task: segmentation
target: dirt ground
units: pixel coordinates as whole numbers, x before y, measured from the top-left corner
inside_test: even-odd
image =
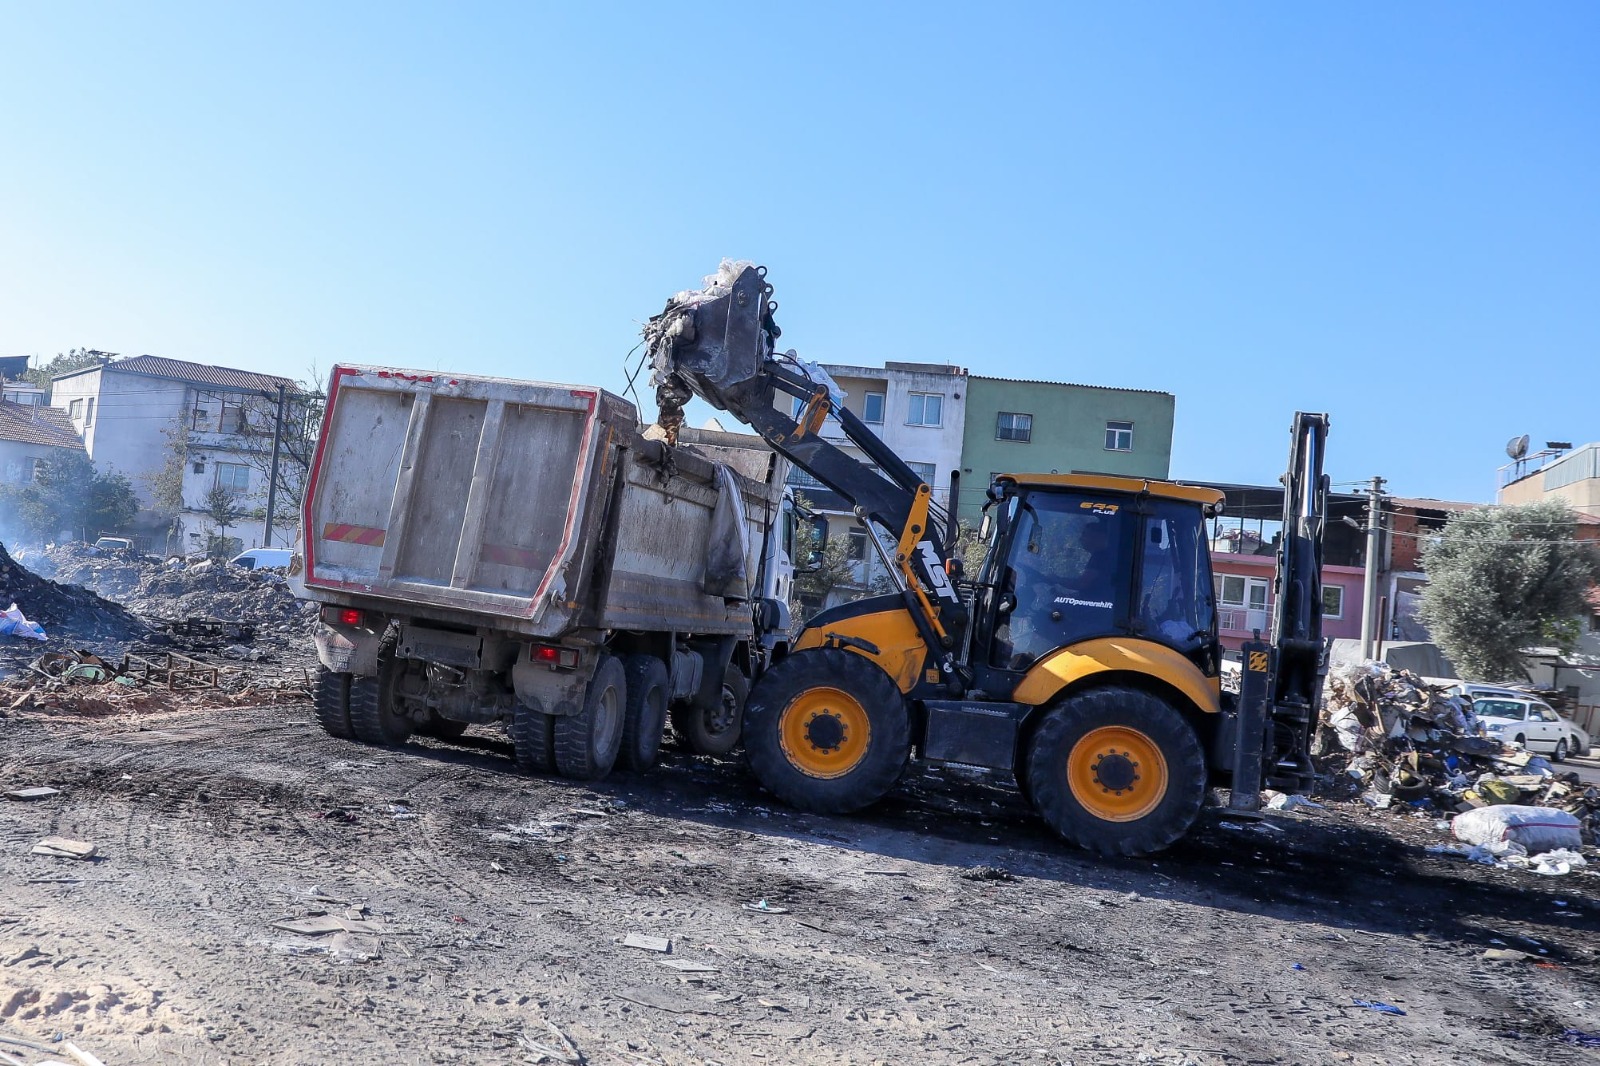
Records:
[[[1600,1031],[1600,878],[1585,870],[1558,879],[1474,866],[1422,850],[1445,838],[1432,821],[1346,808],[1274,816],[1266,828],[1230,828],[1214,813],[1186,843],[1154,860],[1097,861],[1055,842],[1009,791],[923,775],[864,818],[815,818],[773,806],[738,765],[669,752],[658,770],[589,786],[515,775],[503,737],[477,729],[455,745],[423,740],[398,751],[367,748],[323,736],[305,704],[77,717],[28,710],[0,720],[0,789],[50,784],[61,796],[0,804],[0,1034],[48,1043],[62,1036],[114,1066],[150,1063],[919,1063],[1561,1063],[1595,1061],[1568,1030]],[[52,833],[99,846],[91,862],[30,854],[33,844]],[[324,914],[347,928],[314,936],[273,928],[277,922]],[[623,944],[631,933],[670,940],[669,954]],[[1505,963],[1480,958],[1501,943],[1530,957]],[[1373,1011],[1355,999],[1398,1005],[1405,1017]]]

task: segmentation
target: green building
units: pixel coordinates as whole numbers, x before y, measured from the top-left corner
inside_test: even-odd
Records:
[[[975,374],[968,377],[961,463],[962,484],[958,516],[976,525],[989,483],[999,473],[1091,472],[1164,479],[1169,476],[1175,400],[1171,393],[1051,382],[984,377]]]

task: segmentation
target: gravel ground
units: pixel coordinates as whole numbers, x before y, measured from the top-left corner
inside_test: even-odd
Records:
[[[271,708],[206,708],[89,718],[30,712],[0,720],[0,780],[5,788],[52,784],[62,796],[0,805],[0,1033],[48,1042],[60,1034],[114,1066],[145,1063],[528,1062],[648,1063],[1570,1063],[1595,1061],[1565,1030],[1600,1031],[1600,881],[1588,871],[1550,879],[1428,855],[1434,821],[1342,808],[1273,817],[1266,828],[1229,828],[1214,815],[1180,847],[1153,860],[1097,861],[1055,842],[1008,791],[924,775],[863,818],[807,817],[770,804],[739,766],[670,752],[657,770],[588,786],[514,775],[503,737],[477,729],[452,746],[425,740],[400,750],[368,749],[321,735],[303,703]],[[100,855],[86,862],[29,854],[34,842],[53,834],[96,843]],[[273,923],[311,916],[347,924],[339,933],[295,933]],[[670,940],[669,954],[625,945],[630,933]],[[1482,959],[1497,944],[1529,953],[1516,963]],[[1354,1005],[1358,998],[1402,1007],[1403,1018]]]

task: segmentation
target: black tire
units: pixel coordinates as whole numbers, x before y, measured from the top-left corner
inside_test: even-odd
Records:
[[[315,685],[313,699],[316,716],[323,729],[331,736],[344,739],[352,738],[349,701],[351,678],[349,673],[331,671],[319,665]]]
[[[410,718],[398,712],[393,695],[394,652],[398,639],[398,632],[390,632],[382,641],[379,652],[377,676],[353,677],[350,686],[350,723],[355,739],[373,746],[400,746],[406,743],[416,726]]]
[[[1561,763],[1565,761],[1569,753],[1568,743],[1566,738],[1562,738],[1558,743],[1552,755],[1552,762],[1557,763]]]
[[[426,736],[444,740],[451,740],[456,739],[463,735],[469,727],[469,723],[457,721],[445,718],[430,710],[428,719],[424,723],[417,727],[416,732]]]
[[[695,754],[718,756],[729,754],[738,746],[743,730],[743,716],[750,689],[749,681],[739,669],[730,663],[724,673],[717,704],[708,706],[692,701],[673,708],[672,719],[674,729],[684,744]]]
[[[1034,806],[1049,825],[1068,842],[1102,855],[1137,856],[1159,851],[1182,837],[1194,822],[1206,799],[1207,775],[1202,746],[1192,726],[1176,708],[1154,694],[1119,686],[1105,686],[1070,696],[1047,712],[1032,736],[1026,755],[1028,781]],[[1082,796],[1073,788],[1075,777]]]
[[[750,767],[763,785],[792,807],[820,813],[849,813],[878,801],[897,784],[908,762],[911,747],[909,713],[900,690],[885,672],[862,656],[841,649],[810,649],[790,655],[769,669],[751,693],[744,712],[744,740]]]
[[[577,714],[558,716],[554,724],[554,749],[556,768],[563,777],[590,781],[602,779],[613,767],[621,749],[626,700],[626,672],[620,660],[608,654],[603,654],[589,685],[582,707]]]
[[[514,757],[519,770],[525,773],[550,774],[555,772],[554,741],[554,720],[550,715],[527,707],[519,702],[514,711],[509,731],[513,743]]]
[[[635,771],[647,770],[656,763],[666,723],[667,707],[671,696],[670,680],[666,665],[653,655],[635,654],[625,661],[626,683],[626,702],[619,759],[624,768]]]

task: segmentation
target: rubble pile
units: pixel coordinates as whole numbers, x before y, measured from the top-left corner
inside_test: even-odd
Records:
[[[1502,804],[1535,806],[1568,812],[1577,818],[1585,842],[1595,843],[1600,825],[1600,789],[1583,786],[1576,774],[1559,772],[1548,760],[1484,735],[1469,701],[1427,683],[1413,673],[1375,661],[1339,665],[1328,673],[1318,731],[1318,750],[1335,776],[1331,794],[1360,799],[1376,809],[1406,808],[1456,813]]]
[[[0,543],[0,601],[0,611],[13,603],[32,621],[44,629],[47,639],[54,641],[108,640],[123,641],[139,637],[147,627],[124,607],[80,586],[48,580],[13,559]]]
[[[293,599],[282,570],[244,568],[206,561],[192,562],[176,559],[165,562],[128,550],[101,550],[85,544],[67,544],[44,549],[36,565],[60,581],[80,584],[116,601],[146,619],[168,623],[200,618],[247,624],[260,632],[305,635],[315,626],[315,609]]]

